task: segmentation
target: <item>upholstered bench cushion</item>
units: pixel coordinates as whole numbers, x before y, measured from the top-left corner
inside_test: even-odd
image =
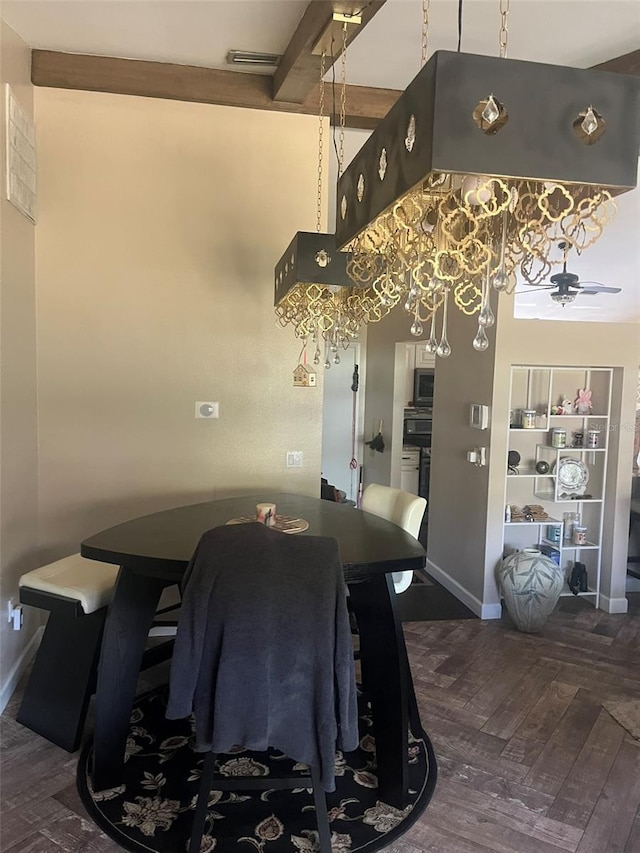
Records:
[[[86,615],[110,604],[112,597],[119,568],[117,566],[83,558],[80,554],[74,554],[34,570],[22,575],[18,586],[79,600]]]

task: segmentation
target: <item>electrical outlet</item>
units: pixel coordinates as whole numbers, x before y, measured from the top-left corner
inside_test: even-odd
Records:
[[[297,467],[295,468],[303,467],[303,451],[288,451],[286,454],[286,467]]]
[[[13,630],[21,630],[23,623],[23,608],[21,604],[14,606],[12,598],[7,602],[8,608],[8,621],[12,626]]]

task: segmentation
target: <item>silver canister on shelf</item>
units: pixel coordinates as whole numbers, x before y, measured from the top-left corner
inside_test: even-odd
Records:
[[[521,423],[522,429],[536,429],[536,410],[526,409],[522,411]]]
[[[562,428],[553,428],[551,438],[551,443],[554,448],[565,448],[567,445],[567,433],[566,429]]]
[[[586,446],[591,449],[599,447],[600,435],[600,431],[596,429],[588,429],[586,436]]]

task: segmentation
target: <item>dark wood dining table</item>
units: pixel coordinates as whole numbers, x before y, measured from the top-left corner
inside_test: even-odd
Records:
[[[336,538],[351,602],[358,624],[363,685],[370,700],[377,754],[379,799],[398,808],[404,806],[408,781],[408,720],[411,701],[417,715],[401,625],[397,616],[391,572],[424,568],[425,550],[412,536],[390,522],[350,506],[295,494],[264,492],[174,508],[135,519],[97,533],[81,543],[82,556],[120,566],[116,588],[107,615],[101,648],[96,691],[92,781],[96,792],[122,784],[129,719],[136,692],[137,680],[148,635],[162,591],[169,585],[179,584],[202,533],[239,516],[254,515],[257,502],[275,502],[278,514],[307,520],[309,534]]]

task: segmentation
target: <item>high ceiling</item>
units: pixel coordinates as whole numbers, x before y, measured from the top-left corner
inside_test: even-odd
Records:
[[[227,51],[232,48],[278,53],[283,53],[307,5],[305,0],[100,0],[5,0],[1,9],[4,18],[30,46],[45,49],[224,68]],[[636,50],[640,41],[640,4],[635,0],[511,0],[509,20],[509,55],[515,58],[584,67]],[[388,0],[349,51],[348,80],[354,84],[403,89],[419,69],[422,0]],[[469,53],[498,54],[499,0],[464,0],[462,49]],[[430,0],[430,50],[457,48],[457,0]]]
[[[228,69],[225,56],[230,48],[283,54],[309,2],[306,0],[91,0],[3,0],[2,17],[32,48]],[[640,43],[640,2],[636,0],[511,0],[509,20],[509,57],[581,67],[588,67],[635,50]],[[615,321],[640,319],[640,260],[637,235],[640,218],[640,193],[638,189],[621,200],[619,217],[600,241],[570,266],[581,277],[623,287],[623,294],[584,297],[564,309],[554,306],[546,293],[524,294],[517,298],[517,315]],[[364,86],[404,89],[420,66],[422,0],[388,0],[348,49],[347,82]],[[462,49],[467,52],[497,55],[500,20],[499,0],[463,0]],[[438,49],[456,49],[458,0],[430,0],[429,54]]]

